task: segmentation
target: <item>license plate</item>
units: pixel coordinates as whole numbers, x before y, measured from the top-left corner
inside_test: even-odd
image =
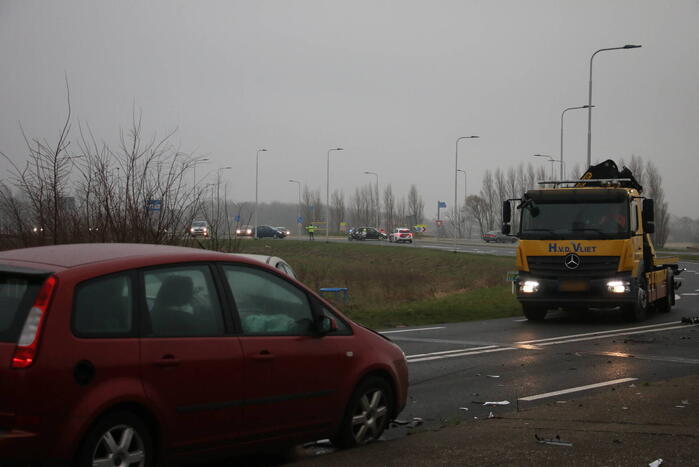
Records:
[[[559,290],[567,292],[576,292],[585,291],[589,289],[589,283],[586,281],[562,281],[559,286]]]

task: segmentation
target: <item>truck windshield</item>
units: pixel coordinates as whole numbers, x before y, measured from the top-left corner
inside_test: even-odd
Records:
[[[529,203],[522,207],[520,238],[525,239],[575,239],[624,238],[629,236],[628,207],[627,202],[598,202],[572,203],[559,202],[555,203]]]

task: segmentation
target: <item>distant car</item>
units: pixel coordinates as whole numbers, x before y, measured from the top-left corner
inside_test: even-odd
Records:
[[[359,227],[352,230],[348,235],[348,240],[360,240],[360,241],[372,239],[377,240],[384,240],[388,238],[386,234],[372,227]]]
[[[155,467],[189,463],[200,466],[202,457],[222,457],[250,451],[265,452],[329,437],[336,447],[353,447],[377,440],[406,405],[409,379],[405,354],[390,339],[351,321],[331,304],[305,285],[259,261],[204,249],[142,244],[87,243],[1,251],[0,261],[0,465],[42,465]]]
[[[236,237],[246,237],[244,236],[252,237],[253,235],[253,227],[249,225],[245,225],[238,227],[236,230]]]
[[[253,254],[236,254],[236,255],[262,262],[282,271],[289,276],[296,279],[296,276],[294,272],[292,267],[285,261],[281,258],[273,256]]]
[[[410,229],[406,228],[396,228],[388,235],[389,242],[397,242],[395,243],[404,242],[413,243],[413,235]]]
[[[282,226],[273,227],[286,235],[284,236],[289,236],[291,235],[291,231],[287,228]]]
[[[271,226],[264,225],[262,226],[258,226],[256,230],[257,230],[256,235],[257,238],[275,238],[279,239],[287,237],[285,233]]]
[[[197,220],[192,222],[189,232],[192,237],[205,237],[205,238],[210,236],[210,229],[208,223],[205,221],[199,221]]]
[[[513,236],[504,235],[499,231],[490,231],[483,234],[482,237],[483,240],[488,243],[492,242],[499,243],[513,243],[517,242],[517,238]]]

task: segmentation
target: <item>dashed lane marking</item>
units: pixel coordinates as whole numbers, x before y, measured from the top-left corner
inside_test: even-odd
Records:
[[[518,399],[522,401],[532,401],[577,392],[624,383],[638,380],[635,378],[622,378],[604,382],[581,386],[540,394],[525,397]]]
[[[418,328],[414,329],[405,329],[397,330],[385,331],[381,331],[380,334],[402,333],[407,332],[413,332],[420,331],[433,330],[442,329],[446,328],[443,326],[439,326],[441,327]]]

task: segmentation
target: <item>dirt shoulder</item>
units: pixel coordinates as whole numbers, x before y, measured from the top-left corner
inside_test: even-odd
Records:
[[[658,459],[663,458],[663,465],[699,465],[699,374],[665,381],[646,383],[628,383],[560,403],[554,397],[545,405],[509,413],[497,418],[473,421],[435,431],[426,431],[392,441],[377,443],[360,448],[302,460],[298,464],[306,466],[410,466],[465,465],[489,466],[502,465],[533,466],[645,466]],[[539,443],[537,437],[572,443],[572,446]]]

